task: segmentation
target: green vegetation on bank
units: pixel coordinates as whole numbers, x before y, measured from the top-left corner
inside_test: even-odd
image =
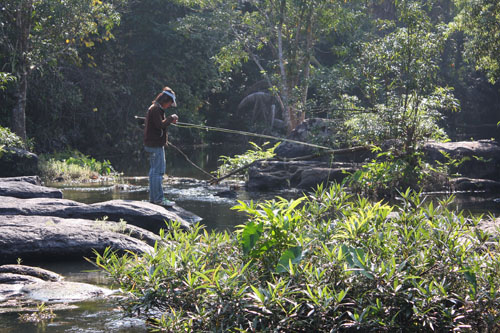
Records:
[[[500,271],[499,242],[476,227],[480,219],[469,218],[447,208],[453,197],[433,204],[411,190],[400,194],[400,204],[392,206],[351,195],[339,184],[291,201],[280,198],[257,204],[240,202],[236,209],[248,215],[248,223],[238,227],[236,232],[207,232],[200,225],[183,232],[176,223],[168,225],[169,232],[161,233],[162,241],[157,244],[153,253],[140,255],[128,254],[121,256],[108,251],[97,255],[96,264],[110,274],[116,284],[128,296],[122,304],[129,313],[146,317],[151,328],[172,332],[297,332],[308,331],[321,332],[363,330],[400,332],[435,331],[491,331],[498,328],[500,317]]]
[[[219,156],[219,161],[221,164],[215,172],[217,177],[221,177],[234,171],[238,169],[246,166],[258,160],[263,159],[268,159],[272,158],[276,155],[274,151],[280,143],[280,141],[271,147],[266,149],[270,142],[266,142],[260,146],[253,142],[248,143],[253,147],[242,154],[238,154],[232,157],[223,155]]]
[[[65,152],[53,154],[42,154],[39,158],[39,168],[43,179],[51,181],[83,181],[91,179],[96,179],[102,176],[109,176],[118,175],[108,160],[98,161],[94,158],[83,154],[75,150],[66,150]]]
[[[0,126],[0,148],[3,147],[3,148],[7,147],[12,148],[27,149],[31,149],[33,145],[29,140],[25,142],[18,136],[9,129],[10,128]]]

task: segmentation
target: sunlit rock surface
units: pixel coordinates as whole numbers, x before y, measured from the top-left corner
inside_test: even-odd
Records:
[[[109,289],[84,283],[65,281],[61,275],[41,268],[22,265],[2,265],[0,268],[0,313],[4,312],[8,312],[13,309],[20,310],[16,307],[28,306],[42,302],[47,303],[65,303],[76,302],[91,299],[105,297],[115,292]]]
[[[49,198],[40,198],[22,199],[4,196],[0,201],[0,215],[27,215],[52,216],[64,218],[97,219],[104,219],[117,222],[123,220],[130,224],[155,232],[161,228],[165,228],[165,221],[178,221],[183,228],[189,228],[191,224],[183,218],[183,214],[193,220],[196,216],[193,214],[179,209],[175,211],[175,207],[170,210],[163,207],[147,202],[127,200],[115,200],[91,204],[86,204],[70,200]]]
[[[161,239],[153,233],[125,223],[66,218],[50,216],[1,215],[0,220],[0,263],[14,263],[19,258],[23,260],[50,260],[87,257],[92,257],[95,251],[101,253],[108,247],[121,253],[128,251],[137,253],[152,252],[154,243]]]

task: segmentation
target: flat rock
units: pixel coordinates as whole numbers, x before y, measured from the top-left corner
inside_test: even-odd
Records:
[[[64,281],[52,282],[47,282],[43,281],[43,282],[28,284],[21,288],[20,292],[26,295],[25,297],[36,301],[54,303],[62,303],[82,301],[87,299],[100,298],[107,296],[115,292],[109,289],[84,283]]]
[[[86,204],[64,199],[42,198],[21,199],[12,197],[2,197],[0,201],[0,215],[47,216],[52,216],[64,218],[94,219],[105,219],[118,222],[123,220],[130,224],[135,225],[150,231],[157,232],[162,228],[166,228],[165,221],[178,221],[184,229],[189,228],[191,224],[182,217],[183,212],[167,209],[161,206],[147,202],[127,200],[114,200],[92,204]],[[195,214],[189,213],[189,218],[192,219]]]
[[[23,199],[30,198],[62,198],[63,194],[61,190],[47,187],[36,184],[34,184],[30,181],[17,180],[5,180],[5,178],[0,178],[0,196],[7,196],[19,198]]]
[[[35,302],[58,303],[65,303],[81,301],[94,298],[99,298],[107,296],[115,292],[112,290],[84,283],[64,281],[63,277],[56,273],[37,267],[21,265],[2,265],[0,268],[0,313],[5,312],[9,312],[9,308],[17,308],[21,306]]]
[[[30,261],[42,259],[49,260],[72,258],[90,257],[94,255],[93,251],[95,250],[101,253],[108,247],[121,253],[128,251],[137,253],[152,252],[155,241],[160,241],[159,236],[140,228],[122,223],[65,218],[46,216],[0,215],[0,263],[13,263],[19,258]],[[29,276],[27,272],[13,272],[17,274],[21,273]],[[40,275],[29,274],[39,279]]]
[[[34,176],[26,176],[10,177],[6,177],[0,178],[0,181],[3,182],[26,182],[30,183],[34,185],[42,185],[42,182],[40,177],[36,175],[32,175]]]
[[[0,274],[15,274],[23,276],[28,276],[43,280],[44,281],[58,281],[62,279],[62,276],[54,272],[37,267],[28,266],[17,264],[18,265],[11,264],[13,265],[4,265],[0,266]]]

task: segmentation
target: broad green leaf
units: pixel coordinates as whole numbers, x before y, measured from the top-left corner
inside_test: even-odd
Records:
[[[290,268],[290,264],[294,265],[300,262],[302,258],[302,248],[301,246],[297,246],[288,249],[282,254],[279,260],[278,264],[276,268],[276,272],[281,273],[285,272],[289,272]]]

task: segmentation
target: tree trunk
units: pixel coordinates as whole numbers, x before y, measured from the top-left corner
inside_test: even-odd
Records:
[[[17,86],[16,97],[16,104],[12,111],[12,121],[11,125],[13,132],[19,136],[23,141],[26,141],[26,130],[25,111],[26,107],[27,87],[27,74],[25,70],[24,73],[19,73],[19,82]]]
[[[30,48],[29,41],[29,37],[31,29],[33,6],[33,0],[23,0],[17,14],[16,21],[17,35],[17,46],[16,50],[18,63],[16,73],[18,78],[18,82],[16,94],[16,104],[12,112],[12,130],[24,141],[26,141],[26,125],[25,114],[27,93],[28,87],[29,65],[27,56]]]
[[[280,8],[280,20],[278,26],[277,36],[278,42],[278,51],[279,63],[281,79],[281,99],[283,106],[283,116],[288,135],[293,129],[293,122],[291,118],[291,112],[289,104],[289,92],[287,86],[287,76],[285,66],[285,61],[283,51],[283,47],[282,34],[284,18],[286,5],[286,1],[282,0]]]

